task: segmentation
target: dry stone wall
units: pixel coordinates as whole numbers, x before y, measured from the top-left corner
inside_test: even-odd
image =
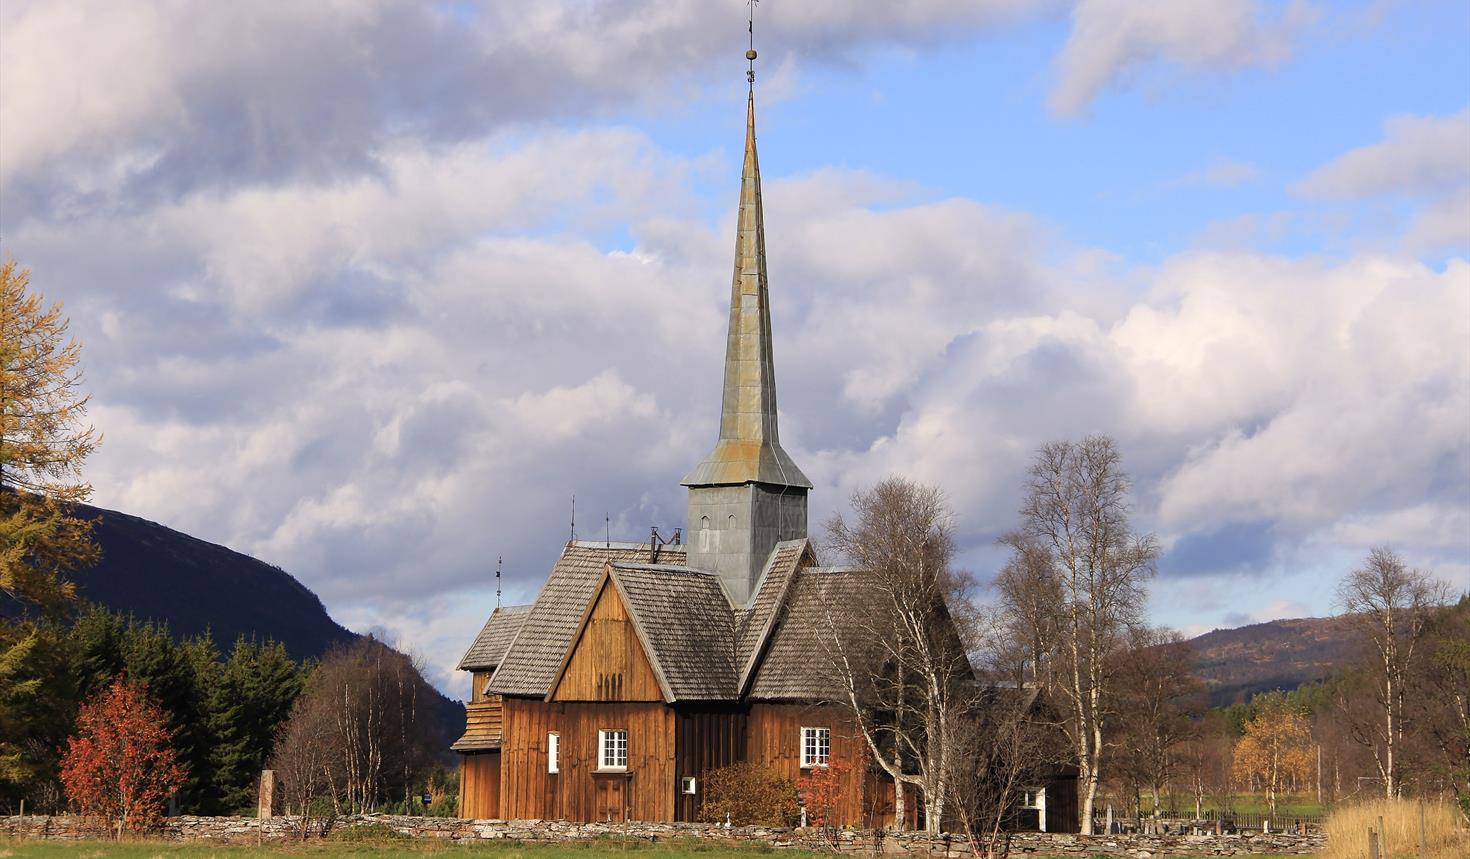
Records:
[[[922,834],[842,830],[830,836],[814,830],[651,823],[607,824],[530,820],[475,820],[374,815],[355,815],[329,821],[312,821],[308,828],[311,838],[364,826],[418,839],[463,843],[485,841],[536,843],[568,843],[602,839],[659,842],[681,839],[706,839],[773,847],[859,854],[902,854],[963,857],[971,855],[963,836],[932,838]],[[1087,836],[1020,832],[1011,836],[1011,851],[1020,855],[1082,857],[1101,855],[1142,859],[1171,856],[1227,856],[1257,854],[1309,854],[1323,847],[1323,836],[1284,833],[1228,835],[1167,836]],[[275,841],[299,837],[300,821],[294,817],[257,818],[180,816],[168,818],[156,837],[192,841],[238,842]],[[99,827],[75,816],[0,817],[0,835],[16,838],[67,839],[97,837]]]

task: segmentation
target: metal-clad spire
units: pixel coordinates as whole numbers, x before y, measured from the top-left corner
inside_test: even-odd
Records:
[[[759,167],[756,146],[753,87],[748,99],[745,149],[738,219],[719,442],[713,452],[681,481],[685,486],[742,484],[748,482],[808,488],[812,485],[778,443],[777,410]]]

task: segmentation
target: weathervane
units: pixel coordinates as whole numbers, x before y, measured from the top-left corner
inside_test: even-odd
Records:
[[[502,573],[501,569],[503,557],[497,556],[497,566],[495,575],[497,584],[496,592],[497,602],[497,609],[501,608],[502,594],[501,582],[502,578]]]
[[[746,57],[748,61],[747,80],[752,90],[755,78],[754,62],[757,57],[757,53],[754,47],[753,24],[754,10],[759,0],[747,0],[747,4],[749,8],[748,30],[750,39],[749,48],[746,53]]]

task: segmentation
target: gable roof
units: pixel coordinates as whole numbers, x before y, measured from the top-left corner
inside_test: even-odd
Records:
[[[547,694],[580,625],[586,608],[609,561],[647,561],[650,547],[644,543],[608,543],[592,541],[572,541],[565,546],[540,593],[528,612],[489,685],[491,693],[542,697]],[[685,547],[664,545],[659,548],[659,558],[680,565],[686,560]]]
[[[625,564],[615,562],[610,565],[610,578],[617,586],[657,674],[666,687],[671,700],[732,700],[737,698],[735,659],[735,613],[717,575],[683,567]]]
[[[742,693],[747,688],[760,656],[762,649],[775,625],[780,609],[784,602],[795,574],[801,565],[815,563],[815,555],[807,538],[777,543],[770,556],[748,604],[737,620],[736,665],[738,672],[737,690]]]
[[[458,664],[458,669],[472,671],[494,669],[501,662],[532,606],[528,605],[496,607]]]
[[[623,606],[666,702],[685,700],[731,700],[737,697],[734,669],[734,610],[716,574],[678,566],[609,562],[600,576],[549,685],[547,695],[549,701],[570,663],[603,588],[612,587]]]
[[[828,605],[856,605],[862,592],[862,571],[836,568],[807,567],[796,570],[763,655],[754,668],[754,676],[749,681],[749,697],[755,699],[825,701],[842,700],[843,691],[829,669],[829,650],[824,639],[829,636],[830,622],[841,622],[840,616],[828,612]]]

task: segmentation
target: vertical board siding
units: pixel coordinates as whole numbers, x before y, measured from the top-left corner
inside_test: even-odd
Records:
[[[556,701],[663,701],[663,696],[649,661],[626,609],[611,581],[607,580],[603,584],[587,622],[572,650],[572,654],[552,697]]]
[[[501,781],[501,753],[497,751],[462,754],[461,756],[459,806],[457,813],[462,818],[486,819],[500,817],[499,796]]]
[[[870,763],[864,739],[851,724],[846,711],[839,706],[790,703],[757,702],[751,706],[747,724],[746,751],[749,759],[769,766],[795,781],[803,774],[800,765],[800,728],[805,727],[828,727],[831,731],[830,759],[851,767],[839,790],[840,798],[836,812],[841,825],[869,826],[866,797],[874,791],[885,787],[891,798],[891,784],[886,776],[873,777],[869,775]]]
[[[632,821],[670,821],[674,817],[676,720],[673,709],[659,703],[550,703],[528,698],[506,698],[504,761],[501,772],[501,796],[504,816],[511,818],[556,819],[585,822],[615,819],[620,809]],[[619,729],[628,730],[628,765],[626,774],[598,774],[598,730]],[[547,773],[546,736],[552,731],[559,733],[559,774]]]
[[[471,703],[477,703],[486,700],[486,694],[485,689],[491,673],[490,671],[476,671],[472,673],[472,688]]]
[[[684,822],[697,821],[699,804],[704,796],[705,778],[708,771],[744,760],[746,755],[746,716],[744,708],[736,706],[718,707],[710,708],[679,708],[676,715],[675,820]],[[682,780],[686,777],[696,777],[696,793],[688,796],[682,792]]]

